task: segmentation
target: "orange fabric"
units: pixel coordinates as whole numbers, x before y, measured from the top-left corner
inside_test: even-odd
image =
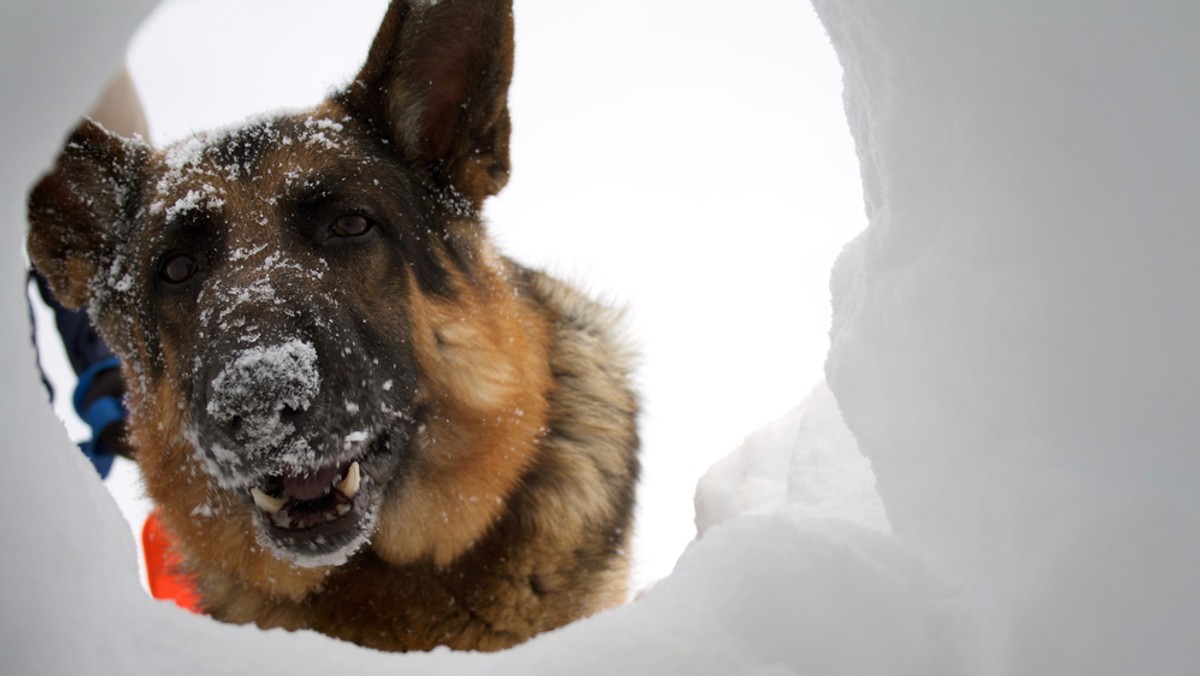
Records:
[[[168,531],[159,523],[157,510],[147,518],[142,533],[143,548],[145,554],[149,587],[153,597],[160,600],[171,600],[181,607],[195,613],[201,613],[198,593],[191,577],[178,571],[182,559],[171,549],[171,537]]]

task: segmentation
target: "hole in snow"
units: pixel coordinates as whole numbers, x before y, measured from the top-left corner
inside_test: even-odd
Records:
[[[502,250],[517,260],[581,282],[585,289],[630,306],[630,331],[642,347],[643,476],[635,553],[635,587],[663,577],[694,533],[692,499],[698,477],[751,433],[796,406],[822,376],[830,314],[828,287],[831,266],[842,246],[865,226],[858,166],[842,107],[840,66],[812,9],[803,3],[649,3],[634,13],[613,12],[603,3],[516,3],[518,55],[511,97],[513,181],[485,212]],[[172,142],[198,129],[224,126],[263,111],[311,105],[356,71],[385,7],[383,0],[345,5],[322,0],[273,0],[250,4],[230,0],[164,3],[147,19],[130,44],[129,67],[143,99],[155,143]],[[136,483],[110,486],[140,529]],[[350,46],[345,49],[312,49],[313,44]]]

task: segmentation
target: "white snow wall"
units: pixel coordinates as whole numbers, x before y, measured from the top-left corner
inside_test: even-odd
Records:
[[[684,557],[677,572],[640,601],[500,655],[382,655],[318,637],[219,625],[154,602],[139,593],[127,529],[88,465],[63,436],[35,378],[21,289],[24,192],[52,158],[65,130],[96,93],[149,0],[127,0],[93,8],[64,0],[18,1],[0,7],[3,78],[0,89],[0,196],[3,269],[0,436],[7,464],[0,476],[0,671],[7,673],[582,673],[1200,673],[1200,476],[1197,377],[1197,239],[1200,96],[1200,11],[1191,0],[1153,3],[818,0],[846,69],[848,108],[862,158],[871,226],[838,264],[830,383],[874,470],[898,539],[833,524],[796,521],[781,515],[735,516],[711,527]],[[951,587],[928,579],[922,556]]]
[[[104,509],[78,510],[72,504],[106,505],[110,513],[114,507],[100,483],[88,475],[49,407],[36,374],[24,293],[26,262],[24,253],[25,197],[36,176],[48,168],[68,129],[99,92],[115,63],[120,62],[124,42],[153,2],[146,0],[104,3],[78,3],[65,0],[19,0],[0,7],[0,183],[0,381],[0,450],[5,468],[0,473],[0,651],[0,671],[7,673],[50,673],[33,667],[59,656],[59,665],[85,665],[94,661],[103,644],[98,641],[74,643],[66,635],[95,633],[128,622],[118,605],[94,614],[76,612],[79,599],[97,595],[106,601],[113,595],[136,590],[136,578],[103,582],[92,575],[112,560],[133,566],[133,553],[127,530]]]
[[[1200,114],[1200,3],[1072,0],[814,0],[845,68],[845,101],[861,163],[870,227],[842,254],[833,279],[835,314],[827,376],[850,427],[870,460],[896,534],[928,556],[978,621],[967,652],[975,674],[1200,674]]]

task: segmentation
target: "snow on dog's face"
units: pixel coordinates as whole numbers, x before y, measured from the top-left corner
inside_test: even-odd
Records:
[[[545,328],[520,321],[502,263],[489,250],[477,215],[483,201],[507,182],[508,119],[505,94],[511,71],[511,14],[503,2],[393,3],[362,71],[349,87],[312,111],[256,121],[234,129],[202,134],[160,152],[138,139],[122,140],[87,120],[70,137],[56,167],[30,195],[30,257],[64,305],[89,305],[94,320],[122,359],[130,386],[131,434],[146,483],[193,566],[240,570],[246,582],[293,597],[319,584],[327,566],[339,565],[368,542],[384,558],[398,563],[427,555],[444,564],[458,555],[486,530],[533,452],[527,442],[507,444],[503,458],[471,457],[472,448],[497,447],[495,437],[532,438],[544,421],[539,405],[522,397],[545,389],[550,378],[534,348]],[[449,504],[465,493],[476,497],[471,507]],[[450,509],[461,518],[437,528]]]
[[[445,269],[438,258],[450,252],[428,237],[448,220],[434,213],[445,206],[423,197],[409,174],[377,148],[366,129],[345,114],[336,118],[305,116],[259,122],[234,131],[205,135],[168,150],[148,175],[142,230],[118,251],[118,259],[142,262],[143,293],[133,303],[148,310],[158,340],[146,342],[170,353],[171,393],[184,401],[183,427],[198,464],[220,487],[254,502],[260,541],[281,556],[306,566],[340,563],[369,537],[388,483],[396,473],[415,428],[416,364],[408,299],[413,290],[443,291]],[[143,380],[161,381],[152,366],[169,361],[151,347]],[[93,307],[104,307],[106,288],[93,293]]]

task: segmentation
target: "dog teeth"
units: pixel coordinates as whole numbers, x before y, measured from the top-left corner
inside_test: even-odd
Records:
[[[336,485],[336,489],[341,493],[348,498],[353,498],[360,488],[361,476],[359,465],[356,460],[350,466],[347,472],[347,476]]]
[[[266,494],[257,488],[251,488],[251,494],[256,505],[261,509],[269,514],[274,515],[278,513],[288,501],[284,498],[275,498]]]
[[[294,519],[292,515],[285,507],[289,502],[289,498],[285,497],[278,498],[270,496],[258,488],[252,488],[250,492],[256,506],[268,514],[275,525],[284,528],[292,528]],[[344,478],[338,476],[335,484],[326,488],[326,494],[335,489],[343,496],[348,499],[352,499],[361,488],[361,470],[359,464],[356,460],[349,467]],[[332,507],[332,511],[326,515],[331,520],[346,515],[352,507],[349,503],[342,503]]]

